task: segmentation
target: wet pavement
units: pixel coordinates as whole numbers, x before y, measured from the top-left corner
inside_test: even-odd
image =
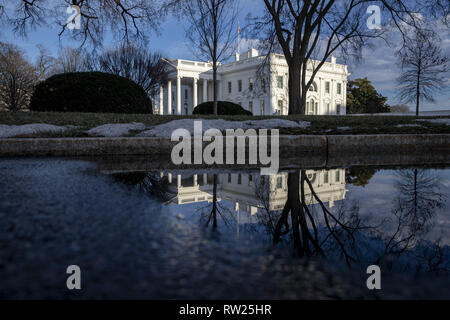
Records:
[[[262,178],[257,171],[202,170],[131,172],[101,172],[94,161],[48,158],[27,159],[0,159],[0,299],[50,298],[95,299],[298,299],[449,298],[450,215],[447,200],[450,195],[450,169],[396,168],[324,168],[284,171],[274,176]],[[303,194],[311,219],[306,214],[311,240],[300,242],[300,249],[291,228],[278,230],[276,226],[289,199],[288,190],[294,178],[303,177],[307,180]],[[372,264],[380,265],[382,272],[382,290],[368,290],[366,286],[366,267]],[[77,264],[81,269],[82,289],[70,291],[66,286],[66,267]],[[326,224],[326,217],[332,221],[329,228]],[[317,234],[312,229],[313,220]]]

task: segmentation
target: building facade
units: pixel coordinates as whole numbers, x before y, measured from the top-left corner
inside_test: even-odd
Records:
[[[279,54],[260,55],[256,49],[252,49],[242,54],[236,54],[235,61],[218,65],[218,100],[230,101],[240,105],[255,115],[288,115],[288,67],[284,56]],[[212,63],[177,59],[173,60],[166,59],[168,83],[160,87],[159,94],[156,100],[156,112],[163,115],[171,114],[186,115],[192,114],[193,108],[200,103],[213,100],[213,82]],[[346,114],[346,89],[348,73],[346,65],[336,64],[336,60],[333,56],[330,62],[325,62],[316,75],[313,83],[307,94],[306,114],[327,115]],[[307,80],[310,75],[314,63],[319,63],[311,59],[308,69]]]

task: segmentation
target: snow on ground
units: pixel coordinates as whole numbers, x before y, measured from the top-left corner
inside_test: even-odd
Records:
[[[423,127],[422,125],[418,124],[399,124],[397,125],[395,126],[400,128],[403,127]]]
[[[441,124],[450,125],[450,118],[442,118],[438,119],[419,119],[416,121],[424,121],[432,123]]]
[[[343,126],[341,127],[337,127],[338,131],[339,130],[345,131],[352,130],[352,128],[347,126]]]
[[[201,121],[203,133],[210,128],[214,128],[223,131],[227,129],[236,129],[240,128],[246,130],[250,128],[257,129],[291,128],[307,128],[311,122],[303,121],[298,122],[289,120],[279,119],[250,120],[244,121],[229,121],[221,119],[214,120],[196,119],[181,119],[179,120],[174,120],[164,124],[158,125],[149,130],[140,133],[138,136],[151,136],[170,137],[173,131],[180,128],[188,130],[193,136],[194,126],[194,121]]]
[[[397,113],[391,112],[393,113],[378,113],[368,114],[370,113],[362,114],[348,114],[346,115],[353,116],[415,116],[415,112],[403,112]],[[419,116],[450,116],[450,110],[436,110],[434,111],[419,111]]]
[[[135,122],[131,123],[108,124],[106,124],[91,129],[86,132],[92,136],[116,137],[124,136],[129,134],[133,130],[138,130],[142,131],[148,128],[142,123],[138,123]]]
[[[41,132],[49,132],[53,133],[62,132],[69,129],[74,128],[73,126],[58,126],[47,124],[36,124],[14,125],[0,125],[0,138],[5,138],[18,136],[35,134]]]

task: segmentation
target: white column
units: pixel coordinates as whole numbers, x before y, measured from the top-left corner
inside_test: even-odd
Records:
[[[198,92],[196,91],[198,91],[197,84],[197,80],[195,77],[193,80],[193,108],[191,109],[194,109],[197,105],[198,104],[197,99]]]
[[[207,175],[205,172],[203,175],[203,182],[205,186],[207,183]]]
[[[177,114],[180,115],[181,115],[181,77],[179,76],[177,76]]]
[[[194,186],[197,186],[198,184],[198,175],[196,174],[193,175],[193,180]]]
[[[219,101],[223,100],[222,95],[222,85],[221,81],[217,80],[217,98]]]
[[[168,173],[168,182],[171,183],[172,183],[172,173]]]
[[[159,114],[162,115],[164,114],[164,110],[163,99],[164,101],[163,92],[163,86],[160,86],[159,101]]]
[[[171,84],[171,80],[169,80],[167,86],[167,94],[168,100],[167,98],[168,113],[167,113],[168,115],[172,114],[172,97]]]
[[[180,188],[182,186],[181,183],[181,176],[179,173],[177,176],[177,188]]]
[[[203,102],[206,102],[208,98],[207,97],[207,79],[203,79]]]

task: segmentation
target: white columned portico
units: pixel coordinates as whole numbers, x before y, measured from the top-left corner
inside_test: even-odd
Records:
[[[217,99],[219,100],[223,100],[222,97],[222,86],[221,81],[217,80]]]
[[[177,76],[177,114],[180,115],[181,115],[181,76]]]
[[[171,80],[168,80],[167,87],[167,104],[168,108],[167,113],[168,115],[172,114],[172,97],[171,84]]]
[[[207,85],[207,79],[203,79],[203,102],[206,102],[208,98],[207,97],[207,88],[208,90]]]
[[[198,103],[197,99],[198,91],[197,84],[197,80],[195,77],[193,80],[193,105],[192,110],[196,107]]]

